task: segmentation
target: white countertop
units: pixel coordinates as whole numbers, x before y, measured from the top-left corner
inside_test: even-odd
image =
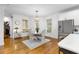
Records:
[[[69,35],[58,43],[59,47],[63,48],[76,53],[79,53],[79,34],[69,34]]]

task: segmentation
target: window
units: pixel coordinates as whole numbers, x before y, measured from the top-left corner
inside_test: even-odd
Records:
[[[27,32],[28,30],[28,20],[23,19],[23,32]]]
[[[47,19],[47,32],[50,32],[48,33],[52,32],[52,19]]]

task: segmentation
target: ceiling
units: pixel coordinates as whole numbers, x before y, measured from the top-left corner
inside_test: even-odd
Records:
[[[39,11],[38,14],[40,16],[44,16],[51,15],[60,11],[64,11],[63,10],[71,8],[77,6],[76,4],[9,4],[5,6],[7,7],[6,8],[5,11],[12,14],[21,14],[29,16],[33,16],[36,15],[35,11],[38,10]]]

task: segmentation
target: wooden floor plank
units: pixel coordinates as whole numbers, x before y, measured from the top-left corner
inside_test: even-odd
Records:
[[[58,53],[59,49],[57,44],[58,42],[58,40],[53,38],[47,38],[47,37],[45,38],[52,40],[50,42],[46,43],[39,47],[32,50],[29,49],[26,45],[21,42],[26,39],[20,38],[14,40],[16,41],[14,41],[8,37],[4,39],[5,43],[4,48],[0,48],[0,54],[58,54],[59,52]]]

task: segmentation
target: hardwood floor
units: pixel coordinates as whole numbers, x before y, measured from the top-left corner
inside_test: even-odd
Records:
[[[9,38],[8,36],[7,39],[6,37],[4,41],[5,43],[5,44],[3,48],[0,48],[0,54],[58,54],[59,53],[59,49],[57,44],[58,42],[58,40],[56,39],[54,39],[46,37],[46,38],[51,40],[51,41],[45,44],[44,44],[41,46],[32,50],[29,49],[26,45],[21,42],[26,39],[22,38],[19,38],[14,40]]]

